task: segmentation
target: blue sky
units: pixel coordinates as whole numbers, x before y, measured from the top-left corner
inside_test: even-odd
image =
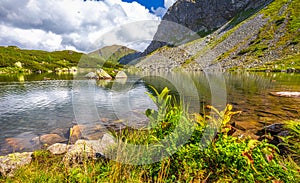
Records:
[[[148,9],[151,10],[152,6],[155,10],[156,9],[159,7],[164,7],[164,0],[121,0],[124,2],[130,2],[130,3],[134,1],[135,1],[144,6]]]
[[[0,46],[14,45],[24,49],[37,49],[50,51],[66,49],[85,52],[90,45],[91,45],[104,34],[113,30],[117,27],[135,22],[144,21],[160,21],[167,10],[176,0],[110,0],[85,0],[49,0],[45,1],[39,0],[0,0]],[[142,32],[149,32],[150,36],[155,34],[156,28],[151,26],[151,34],[148,26],[143,26],[144,30],[139,30],[139,34],[133,34],[140,39]],[[133,49],[141,50],[145,48],[146,44],[142,46],[134,46]],[[110,38],[111,41],[120,40],[120,35],[116,35],[114,38]]]

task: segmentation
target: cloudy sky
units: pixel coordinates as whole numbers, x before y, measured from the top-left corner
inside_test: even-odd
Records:
[[[103,43],[101,46],[112,44],[124,44],[138,50],[143,50],[147,45],[154,34],[158,23],[166,11],[176,0],[122,0],[100,0],[96,1],[86,0],[21,0],[0,0],[0,46],[15,45],[25,49],[38,49],[50,51],[68,49],[86,52],[90,51],[95,48],[95,44]],[[123,39],[129,37],[130,40]]]

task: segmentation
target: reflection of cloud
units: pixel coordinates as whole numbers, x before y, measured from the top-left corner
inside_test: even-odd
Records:
[[[36,0],[19,1],[13,0],[2,0],[0,3],[0,45],[16,45],[26,48],[52,50],[69,48],[83,51],[104,33],[119,25],[142,20],[158,20],[160,19],[143,6],[135,2],[129,3],[123,2],[119,0],[87,1],[57,0],[40,1]]]

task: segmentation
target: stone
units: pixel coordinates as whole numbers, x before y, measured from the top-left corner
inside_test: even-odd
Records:
[[[128,77],[126,73],[123,71],[119,71],[115,77],[116,79],[119,78],[127,78]]]
[[[112,79],[112,78],[106,71],[102,69],[98,69],[96,72],[96,73],[100,80],[101,79]]]
[[[83,162],[85,160],[91,159],[95,159],[96,157],[96,152],[93,148],[92,144],[96,145],[94,144],[100,143],[100,141],[94,140],[93,142],[89,140],[78,140],[67,152],[64,157],[63,160],[66,164],[79,163]]]
[[[46,134],[41,136],[40,137],[40,142],[43,144],[51,145],[57,143],[63,142],[67,142],[67,139],[58,135],[59,134]]]
[[[17,152],[32,151],[36,149],[40,148],[40,144],[39,137],[29,133],[24,133],[12,138],[6,138],[4,144],[1,145],[1,152],[4,154],[12,153],[13,152]]]
[[[276,135],[281,132],[283,131],[283,129],[284,125],[279,123],[274,123],[276,124],[272,124],[267,126],[262,129],[262,131],[266,132],[267,133],[271,133],[272,135]]]
[[[299,98],[300,98],[300,92],[292,92],[284,91],[282,92],[270,92],[271,95],[275,96],[284,97]]]
[[[21,153],[15,153],[0,157],[0,172],[2,176],[13,176],[16,169],[17,169],[23,166],[31,163],[32,159],[31,154],[32,156],[32,152],[25,152]]]
[[[51,152],[52,154],[56,155],[65,154],[68,150],[68,149],[72,147],[73,146],[61,143],[56,143],[52,145],[47,148],[47,150]]]
[[[92,79],[98,79],[98,75],[94,72],[90,72],[84,76],[87,78]]]
[[[115,142],[113,137],[109,134],[104,134],[102,139],[100,140],[79,140],[68,150],[63,159],[63,161],[67,164],[80,163],[86,160],[91,159],[97,159],[100,155],[100,157],[105,155],[105,153],[109,148],[110,147],[116,145],[116,142]]]
[[[69,138],[69,143],[73,144],[78,140],[82,138],[82,134],[81,131],[86,127],[83,125],[74,125],[71,129],[70,127]]]

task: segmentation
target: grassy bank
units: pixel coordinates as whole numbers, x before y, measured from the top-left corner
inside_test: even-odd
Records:
[[[213,107],[209,107],[212,112],[206,115],[194,114],[189,114],[185,108],[176,104],[174,100],[169,94],[169,90],[165,88],[161,93],[157,93],[157,96],[149,95],[158,107],[158,111],[148,110],[145,113],[150,120],[151,129],[143,129],[138,130],[128,129],[114,135],[127,144],[138,144],[142,145],[153,144],[160,144],[162,148],[158,148],[157,155],[163,152],[170,153],[167,157],[157,162],[151,163],[151,157],[145,157],[142,161],[150,164],[138,165],[132,165],[106,159],[87,160],[77,164],[67,165],[63,162],[63,156],[55,156],[46,151],[34,151],[32,163],[18,170],[13,178],[7,178],[1,177],[0,181],[13,182],[269,182],[273,183],[278,182],[299,182],[300,178],[299,173],[299,155],[300,122],[295,121],[291,121],[286,124],[286,128],[290,130],[290,136],[283,139],[283,142],[287,148],[289,153],[280,156],[278,148],[264,141],[258,141],[245,138],[243,139],[231,136],[232,127],[229,124],[231,116],[240,112],[232,112],[232,105],[228,105],[224,111],[220,112]],[[203,142],[203,136],[207,133],[207,129],[213,129],[212,126],[219,132],[212,139],[206,138],[208,140]],[[174,147],[182,138],[190,134],[186,143],[178,148]],[[124,154],[120,154],[119,159],[134,158],[133,156],[124,157]],[[110,150],[113,152],[120,152],[120,146]],[[164,139],[168,139],[168,145],[159,143]],[[149,145],[149,149],[150,154],[153,149]],[[204,142],[210,142],[206,147]]]

